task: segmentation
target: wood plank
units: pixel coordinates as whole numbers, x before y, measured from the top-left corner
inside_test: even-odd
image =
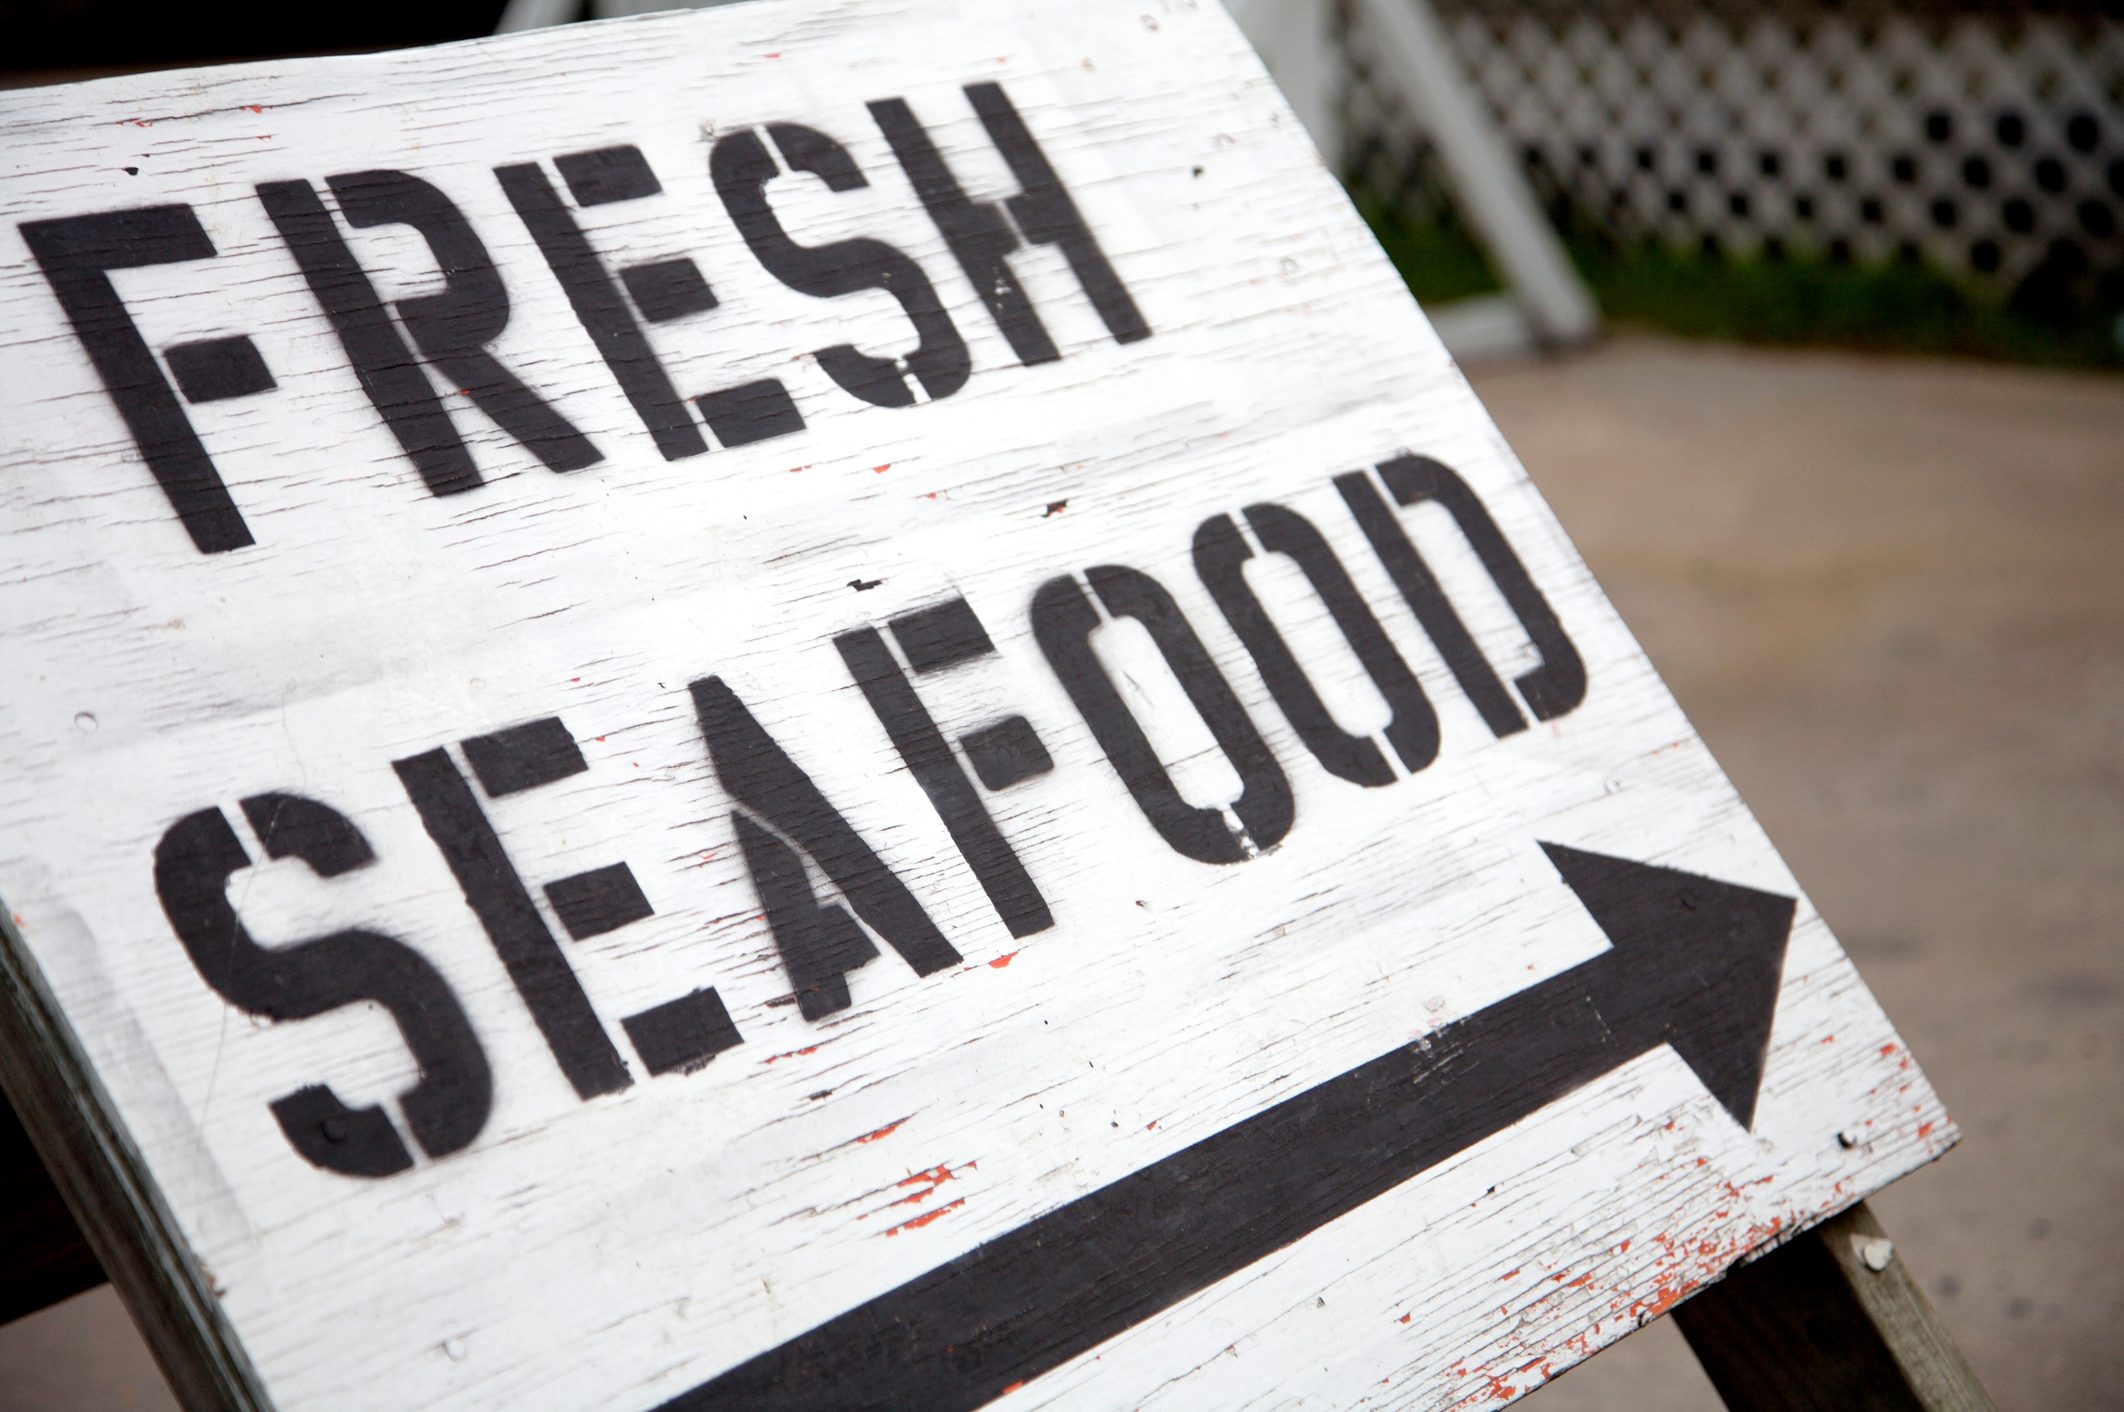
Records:
[[[1676,1310],[1676,1322],[1731,1412],[1841,1412],[1862,1407],[1880,1412],[1992,1412],[1992,1402],[1869,1207],[1862,1202],[1709,1287]]]

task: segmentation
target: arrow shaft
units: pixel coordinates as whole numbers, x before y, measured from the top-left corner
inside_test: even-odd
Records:
[[[668,1401],[659,1412],[708,1412],[712,1409],[972,1408],[1076,1356],[1276,1251],[1656,1046],[1659,1024],[1623,993],[1622,968],[1611,951],[1299,1094],[1029,1223]]]

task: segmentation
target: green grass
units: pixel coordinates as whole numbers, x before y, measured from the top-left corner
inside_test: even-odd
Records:
[[[2124,369],[2124,351],[2113,336],[2116,311],[2091,298],[2079,308],[2033,310],[1985,299],[1934,269],[1908,264],[1858,265],[1816,260],[1717,259],[1653,249],[1607,252],[1574,242],[1573,254],[1607,318],[1689,336],[1775,344],[1811,344],[1876,351],[1974,357],[2033,363]]]
[[[1497,291],[1502,287],[1480,247],[1457,225],[1412,222],[1392,207],[1360,195],[1357,206],[1416,297],[1425,303],[1446,301]]]
[[[1817,258],[1731,258],[1645,246],[1626,248],[1572,235],[1565,241],[1608,321],[1693,337],[1771,344],[1809,345],[2124,370],[2116,329],[2124,299],[2090,279],[2029,283],[2011,299],[1992,298],[1924,264],[1843,264]],[[1414,223],[1376,201],[1360,199],[1360,209],[1419,300],[1442,302],[1502,287],[1480,248],[1459,226]]]

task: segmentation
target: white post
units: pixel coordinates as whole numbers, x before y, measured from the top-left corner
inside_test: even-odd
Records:
[[[1381,67],[1396,80],[1432,138],[1471,224],[1494,256],[1540,341],[1559,344],[1583,341],[1597,329],[1597,309],[1506,146],[1457,67],[1444,32],[1428,0],[1354,0],[1380,44]]]
[[[509,0],[496,25],[496,34],[509,33],[546,27],[569,22],[581,16],[581,0]]]

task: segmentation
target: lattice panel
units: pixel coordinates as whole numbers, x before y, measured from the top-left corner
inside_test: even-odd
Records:
[[[1447,0],[1436,7],[1463,66],[1557,217],[1603,237],[1751,256],[1789,252],[1866,262],[1918,259],[2008,289],[2040,271],[2071,279],[2124,270],[2124,24],[2111,13],[1990,14],[1949,8],[1885,9],[1538,0]],[[1352,78],[1346,98],[1353,174],[1420,219],[1448,214],[1451,201],[1427,142],[1392,83],[1365,62],[1372,50],[1359,13],[1343,22]]]

